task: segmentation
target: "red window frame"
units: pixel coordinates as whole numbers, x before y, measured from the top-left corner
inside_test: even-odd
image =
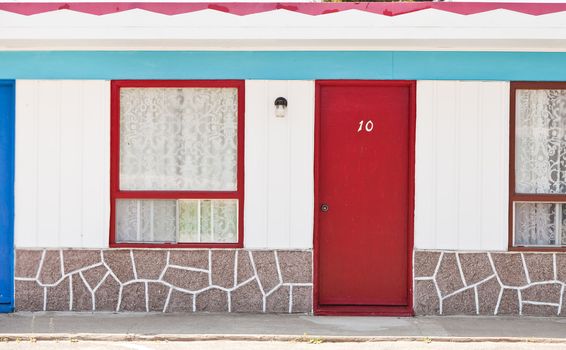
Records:
[[[562,252],[566,251],[566,246],[514,246],[514,202],[520,202],[547,203],[566,203],[566,194],[526,194],[516,193],[515,188],[515,153],[516,131],[516,91],[525,89],[528,90],[540,90],[555,89],[566,90],[566,82],[511,82],[510,87],[510,105],[509,160],[509,198],[508,215],[509,219],[508,224],[508,249],[511,251],[545,251]]]
[[[110,247],[125,248],[243,248],[244,188],[244,142],[245,82],[240,80],[117,80],[111,82],[111,170],[110,185],[111,201],[110,230]],[[132,88],[236,88],[238,96],[238,111],[237,121],[238,133],[237,138],[238,142],[237,159],[237,191],[125,191],[119,189],[120,133],[120,88]],[[238,199],[238,241],[234,243],[200,243],[196,242],[184,243],[150,243],[146,242],[134,243],[116,243],[116,203],[117,199]]]

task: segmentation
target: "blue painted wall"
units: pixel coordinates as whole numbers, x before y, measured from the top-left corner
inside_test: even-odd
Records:
[[[14,126],[14,85],[13,81],[0,81],[0,312],[10,312],[13,310],[14,280],[13,274],[14,268],[14,232],[13,228],[14,218],[14,135],[15,131]]]
[[[269,51],[130,51],[30,51],[26,52],[0,52],[0,79],[288,79],[384,79],[483,80],[566,81],[566,52],[452,52],[366,51],[288,51],[281,52]]]

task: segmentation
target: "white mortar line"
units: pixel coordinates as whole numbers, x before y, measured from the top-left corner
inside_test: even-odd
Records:
[[[95,287],[93,290],[93,292],[96,292],[97,290],[103,283],[110,274],[110,273],[108,270],[105,275],[103,277]]]
[[[47,301],[47,288],[45,287],[43,287],[43,311],[46,311]]]
[[[457,294],[461,293],[467,290],[469,290],[473,288],[475,288],[476,285],[470,285],[472,286],[467,286],[451,293],[446,295],[442,298],[443,300],[453,296]]]
[[[285,286],[297,286],[312,287],[313,285],[313,283],[293,283],[289,282],[287,283],[283,283],[280,285]]]
[[[452,296],[462,292],[471,288],[474,288],[483,283],[488,281],[494,277],[494,275],[492,275],[480,281],[468,286],[466,286],[455,291],[454,291],[451,293],[444,296],[443,299],[445,299]]]
[[[166,267],[189,271],[197,272],[201,272],[209,274],[210,272],[210,270],[206,269],[195,268],[191,267],[187,267],[176,265],[168,264],[170,265],[166,265]],[[211,280],[209,278],[209,283],[212,284]],[[166,272],[162,272],[163,275]]]
[[[231,312],[231,293],[230,291],[228,292],[227,293],[228,308],[228,312]]]
[[[164,313],[166,312],[169,304],[171,295],[173,290],[172,288],[169,288],[169,291],[167,296],[166,299],[163,310],[161,311]]]
[[[444,254],[444,252],[441,252],[434,272],[432,278],[436,279],[436,277],[440,267]]]
[[[137,271],[133,254],[133,250],[130,250],[130,254],[132,267],[134,276],[134,279],[136,279],[138,278],[137,273]]]
[[[118,312],[120,310],[122,295],[123,284],[122,286],[121,282],[117,282],[119,283],[119,291],[118,300],[116,308],[116,312]]]
[[[523,303],[521,290],[518,290],[517,293],[518,293],[519,305],[519,314],[521,317],[523,313],[522,310]]]
[[[520,303],[525,304],[538,305],[549,306],[558,307],[561,305],[559,304],[546,302],[530,301],[523,301]]]
[[[524,255],[522,252],[521,254],[520,254],[523,266],[524,271],[527,281],[528,284],[532,283],[531,282],[530,276],[528,271]]]
[[[108,272],[115,280],[120,286],[120,287],[122,286],[122,282],[120,280],[105,262],[103,262],[103,264],[108,270]]]
[[[283,283],[282,275],[279,262],[278,255],[277,251],[275,249],[274,253],[275,257],[275,262],[276,264],[279,281],[279,286],[282,282]]]
[[[63,280],[73,274],[67,274],[69,275],[65,275],[59,278],[56,282],[48,284],[40,283],[38,280],[37,283],[42,287],[55,287],[60,284]]]
[[[474,292],[476,308],[476,314],[479,315],[479,302],[477,286],[474,286]]]
[[[442,297],[441,294],[440,290],[437,283],[435,279],[434,278],[433,283],[437,292],[437,294],[439,301],[439,314],[442,315],[443,311]]]
[[[93,290],[92,289],[85,279],[83,274],[81,273],[83,272],[78,272],[78,274],[81,278],[81,279],[86,286],[90,293],[91,291],[91,294]]]
[[[103,266],[103,263],[98,263],[91,265],[74,270],[68,272],[64,277],[66,277],[72,274],[79,272],[83,272],[92,268],[99,267],[99,266]]]
[[[467,285],[463,272],[461,265],[461,263],[459,257],[459,253],[457,252],[456,251],[455,256],[456,260],[458,269],[459,271],[460,276],[464,286],[468,286]]]
[[[73,305],[73,292],[72,283],[72,279],[73,275],[69,276],[69,299],[70,297],[69,304],[69,311],[72,311]]]
[[[434,278],[432,277],[415,277],[414,280],[417,281],[421,281],[434,280]]]
[[[293,294],[293,286],[291,285],[288,287],[290,288],[289,301],[289,311],[287,312],[292,313],[292,308],[293,302],[292,304]]]
[[[554,280],[557,280],[557,268],[556,253],[553,253],[553,274]]]
[[[196,294],[192,294],[192,311],[193,313],[196,312],[196,295],[198,294],[194,293]]]
[[[487,255],[490,262],[490,264],[498,282],[499,283],[501,288],[503,288],[503,283],[502,283],[500,278],[499,277],[494,263],[490,252],[488,252]]]
[[[158,281],[163,281],[164,276],[169,267],[169,265],[165,265],[164,269],[163,270],[159,276],[157,280]]]
[[[170,256],[170,251],[167,251],[166,254],[166,263],[157,279],[157,281],[161,281],[165,274],[167,270],[170,265],[169,266]]]
[[[42,252],[41,258],[40,260],[38,269],[36,275],[35,279],[39,282],[40,273],[42,269],[44,261],[45,255],[46,255],[46,251],[45,248]]]
[[[502,288],[500,288],[500,290],[498,298],[494,312],[494,315],[497,315],[499,312],[500,303],[501,301],[504,289]]]
[[[78,274],[91,295],[92,311],[95,311],[95,304],[94,299],[95,301],[95,296],[93,291],[90,286],[87,282],[82,273],[83,272],[79,272]]]
[[[146,312],[149,312],[149,299],[148,286],[148,282],[146,282],[144,283],[145,295],[145,304]]]
[[[253,276],[248,279],[244,281],[235,287],[229,290],[230,291],[232,291],[236,289],[244,286],[249,283],[255,279],[257,279],[257,276]],[[223,288],[221,287],[217,287],[221,289]],[[258,283],[259,285],[259,281],[258,279]]]
[[[33,277],[15,277],[14,280],[17,281],[33,281],[37,282],[40,286],[44,286],[37,281],[37,278]]]
[[[278,284],[267,293],[266,292],[265,297],[267,297],[272,294],[278,289],[282,286],[282,283],[280,283]]]
[[[260,290],[263,296],[265,297],[265,294],[264,289],[258,275],[254,259],[252,254],[251,251],[248,251],[252,267],[254,272],[254,276],[257,277],[257,281],[260,288]]]
[[[562,283],[558,281],[548,280],[546,281],[533,282],[527,285],[519,287],[505,287],[507,288],[523,290],[533,286],[539,285],[554,284],[558,284]]]
[[[558,311],[557,315],[561,315],[560,314],[562,310],[562,306],[564,302],[563,298],[565,289],[565,285],[563,283],[561,289],[560,293],[560,297],[559,302]]]

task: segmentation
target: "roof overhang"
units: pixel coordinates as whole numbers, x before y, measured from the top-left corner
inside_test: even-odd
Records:
[[[521,51],[566,51],[566,3],[488,3],[418,2],[414,3],[0,3],[0,50],[426,50]]]

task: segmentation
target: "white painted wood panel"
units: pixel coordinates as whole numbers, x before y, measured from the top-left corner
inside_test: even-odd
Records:
[[[109,180],[110,94],[109,83],[105,81],[17,81],[16,90],[16,169],[15,192],[15,243],[17,247],[48,247],[103,248],[108,246],[109,222]]]
[[[246,248],[312,248],[314,187],[313,172],[314,146],[314,81],[246,81],[245,170],[245,218],[244,243]],[[289,105],[285,118],[276,118],[274,112],[274,100],[280,96],[287,98]]]
[[[415,249],[490,250],[507,250],[508,186],[509,83],[500,82],[418,81],[417,87],[416,172],[415,187]]]

